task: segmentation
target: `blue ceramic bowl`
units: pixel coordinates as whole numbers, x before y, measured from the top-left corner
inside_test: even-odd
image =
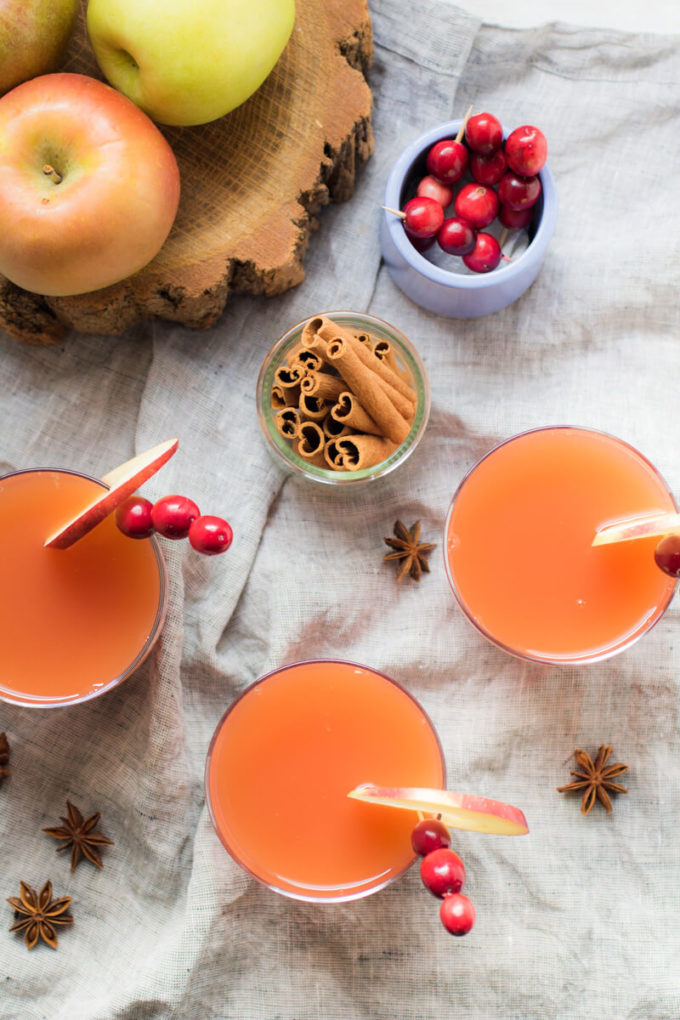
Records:
[[[427,310],[452,318],[473,318],[496,312],[516,300],[534,281],[541,266],[556,223],[558,202],[553,177],[546,163],[539,175],[542,185],[542,194],[534,209],[534,216],[528,228],[530,242],[525,251],[511,262],[503,262],[493,271],[483,274],[467,275],[448,271],[430,262],[412,246],[403,228],[402,221],[391,213],[383,210],[380,227],[381,248],[387,269],[397,286],[412,300]],[[437,141],[455,136],[461,125],[461,119],[438,124],[421,135],[406,148],[397,160],[389,176],[385,191],[384,206],[399,210],[414,190],[415,182],[427,173],[425,162],[427,151]]]

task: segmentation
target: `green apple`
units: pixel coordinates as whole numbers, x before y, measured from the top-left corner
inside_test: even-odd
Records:
[[[17,85],[35,76],[57,70],[60,65],[75,24],[79,0],[0,0],[0,96]]]
[[[295,15],[294,0],[176,0],[90,0],[87,11],[87,28],[97,61],[108,81],[131,99],[154,120],[167,125],[195,125],[215,120],[241,104],[258,89],[273,68],[291,35]]]

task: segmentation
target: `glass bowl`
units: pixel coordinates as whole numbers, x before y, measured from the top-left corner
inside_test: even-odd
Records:
[[[426,428],[430,411],[430,389],[425,367],[416,349],[400,331],[385,321],[366,313],[347,311],[331,311],[320,313],[294,325],[276,341],[264,360],[257,383],[256,401],[258,417],[267,445],[275,460],[291,473],[322,484],[340,486],[352,486],[381,478],[398,468],[414,452]],[[404,375],[415,394],[415,416],[406,437],[389,456],[373,465],[355,470],[339,470],[311,463],[296,453],[290,439],[285,438],[277,428],[277,408],[273,407],[271,397],[277,371],[287,365],[288,356],[299,343],[305,323],[318,317],[330,319],[337,324],[359,334],[369,333],[373,337],[390,344],[398,368]]]

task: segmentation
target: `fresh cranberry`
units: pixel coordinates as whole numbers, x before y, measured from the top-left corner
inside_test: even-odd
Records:
[[[503,149],[498,149],[492,154],[485,156],[474,153],[470,156],[469,167],[471,175],[476,182],[488,186],[494,186],[501,180],[507,169],[507,162]]]
[[[428,170],[440,181],[445,184],[450,184],[459,180],[465,172],[468,162],[468,150],[464,144],[453,139],[445,139],[432,146],[428,153],[426,161]]]
[[[508,206],[501,204],[498,216],[500,223],[506,228],[511,229],[524,228],[530,223],[533,215],[533,207],[516,210],[512,209]]]
[[[437,236],[437,241],[442,250],[451,255],[460,256],[467,254],[474,249],[476,237],[475,231],[466,221],[456,217],[453,217],[445,220]]]
[[[152,502],[140,496],[131,496],[116,508],[115,515],[115,520],[118,527],[126,536],[136,539],[148,538],[153,532],[154,526],[152,520]]]
[[[432,894],[438,897],[443,897],[449,893],[458,893],[465,883],[465,869],[462,860],[455,852],[448,848],[441,848],[433,850],[422,858],[420,872],[422,881]]]
[[[420,855],[425,856],[435,850],[450,847],[450,832],[446,825],[438,819],[423,819],[412,829],[411,840],[414,851]]]
[[[524,177],[508,171],[503,177],[498,186],[498,197],[501,203],[516,211],[532,207],[539,199],[542,189],[540,180],[537,176],[529,177]]]
[[[410,242],[415,249],[419,252],[424,252],[433,246],[435,242],[435,237],[433,236],[422,238],[417,238],[407,233]]]
[[[417,238],[426,238],[435,236],[443,223],[444,217],[443,209],[440,203],[429,197],[415,197],[407,202],[403,207],[404,219],[404,227],[408,234]]]
[[[170,539],[183,539],[188,535],[191,524],[200,514],[198,506],[189,498],[179,495],[171,495],[158,500],[153,506],[151,513],[154,527],[163,536]]]
[[[439,181],[432,175],[427,175],[421,179],[417,187],[417,196],[432,198],[445,208],[453,202],[453,189]]]
[[[490,155],[502,145],[503,133],[501,124],[497,118],[489,113],[484,112],[468,118],[465,135],[469,148],[475,153],[482,155]]]
[[[488,272],[496,268],[501,259],[501,250],[498,241],[488,233],[480,232],[477,236],[475,247],[472,252],[467,255],[463,256],[463,262],[470,270],[480,273]]]
[[[656,547],[654,555],[657,566],[666,573],[673,577],[680,577],[680,534],[668,534],[659,541]]]
[[[231,544],[233,536],[233,532],[228,522],[216,516],[202,515],[193,520],[189,528],[188,535],[191,546],[197,551],[206,555],[215,555],[225,552]]]
[[[473,904],[465,895],[458,893],[445,896],[440,908],[440,918],[447,931],[454,936],[464,936],[471,930],[475,922],[476,912]]]
[[[547,142],[543,133],[537,128],[530,125],[524,125],[514,130],[508,137],[505,143],[505,152],[509,167],[516,173],[523,176],[533,176],[539,173],[545,164],[547,157]]]
[[[498,197],[493,189],[480,184],[467,184],[461,189],[456,197],[454,205],[456,216],[466,221],[474,228],[481,229],[491,223],[497,214],[499,206]]]

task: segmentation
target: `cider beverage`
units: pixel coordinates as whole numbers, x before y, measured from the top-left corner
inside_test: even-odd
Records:
[[[0,479],[0,557],[2,585],[0,592],[0,699],[38,707],[60,706],[86,700],[107,691],[131,673],[144,659],[161,629],[165,607],[165,570],[159,549],[152,539],[134,540],[121,534],[112,515],[67,549],[44,548],[44,540],[92,499],[103,482],[68,470],[39,469],[15,472]]]
[[[674,581],[655,565],[654,550],[658,537],[591,547],[597,529],[607,524],[641,515],[676,511],[674,500],[661,476],[642,455],[623,441],[597,431],[571,427],[545,427],[513,437],[491,451],[470,471],[457,490],[448,513],[445,534],[445,559],[450,584],[463,611],[480,632],[503,649],[521,657],[547,663],[581,663],[604,659],[626,648],[652,627],[664,612],[674,592]]]
[[[227,850],[245,870],[271,888],[292,898],[325,902],[355,899],[378,890],[402,873],[415,858],[409,834],[419,818],[414,811],[380,810],[346,796],[357,785],[371,781],[380,785],[443,788],[445,773],[439,740],[426,714],[410,694],[395,682],[375,670],[349,662],[320,660],[296,663],[274,671],[251,685],[226,711],[212,739],[206,767],[206,798],[216,831]]]

